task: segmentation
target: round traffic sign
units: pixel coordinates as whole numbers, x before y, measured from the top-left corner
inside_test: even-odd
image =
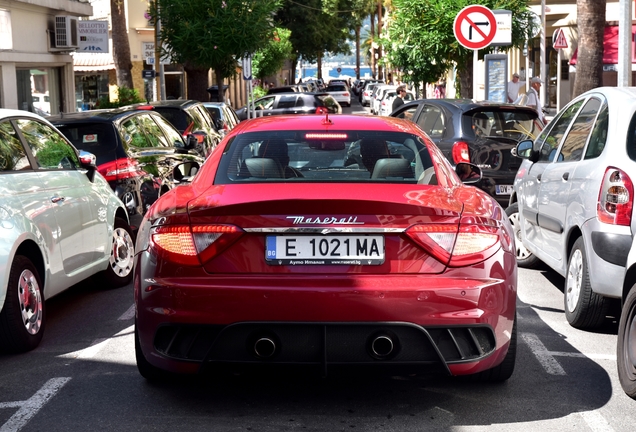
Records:
[[[495,37],[497,30],[497,24],[495,16],[491,10],[484,6],[478,5],[471,5],[462,9],[456,16],[453,27],[455,36],[459,43],[466,48],[476,50],[487,47]]]

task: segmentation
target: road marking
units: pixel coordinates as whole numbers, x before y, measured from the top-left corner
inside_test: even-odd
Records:
[[[130,306],[130,307],[125,313],[118,318],[118,320],[129,320],[134,318],[135,314],[135,306],[134,304]]]
[[[3,425],[0,428],[0,432],[16,432],[26,425],[29,420],[34,417],[43,406],[72,378],[68,377],[60,377],[51,379],[37,392],[29,399],[25,401],[4,403],[0,404],[0,408],[8,407],[6,408],[20,407],[18,411]]]
[[[522,333],[522,338],[529,347],[537,359],[546,371],[548,373],[552,375],[566,375],[566,373],[559,363],[549,351],[545,347],[536,335],[531,333]]]
[[[583,358],[587,358],[597,360],[607,360],[616,361],[616,355],[606,354],[585,354],[578,352],[567,352],[549,351],[548,353],[554,356],[572,357]]]
[[[597,432],[613,432],[614,430],[600,412],[596,411],[589,411],[585,412],[580,413],[583,418],[592,431]]]

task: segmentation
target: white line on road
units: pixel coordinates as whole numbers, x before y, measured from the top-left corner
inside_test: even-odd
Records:
[[[548,374],[555,375],[566,375],[566,373],[557,360],[550,353],[536,335],[531,333],[522,333],[522,338],[526,344],[530,347],[531,350]]]
[[[65,354],[59,355],[58,358],[83,359],[88,359],[94,357],[107,343],[109,339],[101,338],[93,341],[91,345],[87,348],[77,351]]]
[[[129,320],[134,318],[135,314],[135,306],[134,304],[130,306],[130,307],[125,313],[118,318],[118,320]]]
[[[20,402],[10,402],[4,404],[19,404],[20,409],[0,428],[0,432],[16,432],[26,425],[29,420],[36,415],[39,410],[72,378],[68,377],[60,377],[51,379],[37,392],[28,400]]]
[[[597,432],[613,432],[614,430],[603,416],[597,411],[589,411],[585,412],[580,413],[583,418],[592,431]]]
[[[586,354],[578,352],[567,352],[549,351],[548,353],[553,356],[573,357],[582,358],[587,358],[597,360],[607,360],[616,361],[616,355],[606,354]]]

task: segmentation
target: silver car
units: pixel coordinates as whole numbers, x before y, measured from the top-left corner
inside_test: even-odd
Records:
[[[517,258],[520,266],[533,266],[540,260],[565,277],[564,304],[566,318],[573,327],[592,328],[600,326],[605,319],[613,300],[623,297],[623,281],[626,263],[636,223],[633,216],[634,198],[634,183],[636,176],[636,88],[607,88],[590,90],[571,101],[542,132],[534,142],[522,141],[517,145],[516,154],[524,159],[517,173],[508,213],[517,234]]]
[[[100,273],[100,280],[110,287],[127,285],[132,279],[134,247],[125,207],[102,176],[96,170],[94,154],[79,151],[69,143],[63,135],[42,117],[23,111],[0,109],[0,352],[23,352],[35,348],[42,339],[46,323],[46,300],[90,276]]]

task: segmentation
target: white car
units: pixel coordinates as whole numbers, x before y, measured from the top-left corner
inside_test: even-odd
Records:
[[[394,89],[384,93],[383,98],[380,100],[379,105],[378,115],[383,116],[389,116],[392,111],[393,111],[392,106],[394,100],[397,95],[396,90]],[[408,90],[404,98],[405,103],[416,99],[415,95],[412,91]]]
[[[335,82],[329,84],[324,90],[324,92],[328,93],[336,99],[341,106],[351,106],[351,92],[346,83],[342,82]]]
[[[99,273],[101,281],[111,287],[127,285],[132,279],[134,246],[126,208],[117,197],[108,183],[97,171],[93,154],[77,150],[50,122],[35,114],[24,111],[0,109],[0,352],[24,352],[35,348],[41,342],[46,324],[46,300],[87,278]]]
[[[394,85],[383,84],[376,87],[372,96],[371,105],[371,113],[379,116],[380,102],[383,97],[384,98],[385,94],[390,91],[393,91],[398,87]]]

